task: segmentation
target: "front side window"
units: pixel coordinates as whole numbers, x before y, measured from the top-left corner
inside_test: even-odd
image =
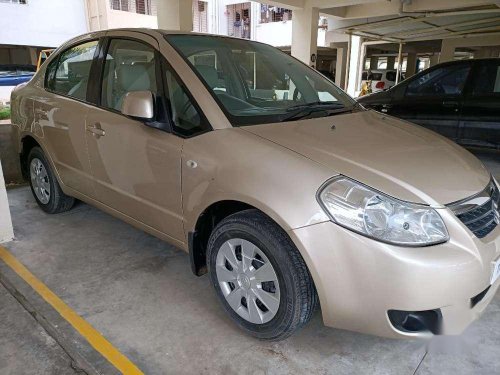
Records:
[[[296,116],[298,111],[310,111],[318,110],[314,117],[332,115],[333,111],[352,110],[356,102],[322,75],[279,50],[266,44],[229,38],[194,35],[171,35],[165,36],[173,46],[188,62],[210,91],[231,122],[235,126],[285,121]]]
[[[91,41],[73,47],[61,53],[59,57],[52,61],[47,70],[46,77],[46,87],[50,90],[60,94],[72,97],[81,100],[86,100],[87,90],[92,62],[98,45],[98,41]]]
[[[409,83],[406,92],[406,96],[428,96],[451,95],[459,95],[462,93],[470,68],[470,64],[465,65],[455,65],[434,69],[420,76]]]
[[[149,45],[135,40],[117,39],[112,39],[109,45],[104,65],[104,70],[101,97],[101,106],[121,112],[121,107],[125,96],[128,92],[135,91],[151,91],[156,98],[157,94],[157,85],[155,49]]]
[[[202,133],[209,129],[210,127],[198,108],[194,103],[185,88],[170,67],[167,67],[166,72],[165,81],[167,89],[167,94],[171,118],[175,133],[187,137]]]

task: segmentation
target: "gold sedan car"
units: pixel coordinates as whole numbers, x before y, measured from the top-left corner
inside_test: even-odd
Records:
[[[12,95],[13,120],[21,162],[37,203],[49,214],[70,210],[76,197],[189,252],[193,273],[208,274],[224,310],[245,331],[262,339],[276,340],[285,338],[307,323],[320,303],[325,325],[390,337],[410,337],[460,333],[486,308],[500,285],[499,185],[473,155],[446,139],[420,127],[364,108],[322,75],[279,50],[261,43],[225,37],[139,29],[124,29],[92,33],[75,38],[54,52],[30,82],[17,88]]]

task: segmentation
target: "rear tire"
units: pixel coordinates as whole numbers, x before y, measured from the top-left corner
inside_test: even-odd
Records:
[[[47,213],[54,214],[70,210],[74,204],[75,200],[74,198],[66,195],[62,190],[48,161],[40,147],[35,147],[29,152],[27,163],[27,168],[29,173],[30,185],[33,195],[41,209]]]
[[[287,338],[307,323],[311,318],[318,304],[318,299],[312,278],[302,257],[297,249],[282,228],[258,210],[253,209],[240,212],[227,217],[216,226],[209,239],[207,251],[207,263],[212,284],[223,307],[240,328],[249,334],[263,340],[281,340]]]

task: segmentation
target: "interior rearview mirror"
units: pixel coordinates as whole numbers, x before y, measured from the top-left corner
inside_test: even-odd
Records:
[[[121,108],[121,113],[125,115],[146,120],[151,120],[154,116],[154,108],[153,95],[151,91],[131,91],[127,92],[123,100]]]

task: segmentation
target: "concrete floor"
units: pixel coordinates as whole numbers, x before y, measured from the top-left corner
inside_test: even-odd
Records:
[[[207,276],[197,278],[191,274],[188,257],[185,253],[94,208],[81,203],[69,212],[58,215],[47,215],[38,208],[28,187],[19,187],[8,192],[16,236],[16,240],[5,245],[14,255],[63,300],[96,328],[115,346],[147,374],[234,374],[327,374],[500,374],[500,293],[496,296],[481,319],[472,324],[462,336],[450,338],[435,338],[431,342],[391,340],[323,327],[319,312],[303,330],[289,339],[276,343],[261,342],[245,335],[225,316],[212,291]],[[64,373],[71,370],[64,354],[22,310],[20,306],[0,289],[0,316],[6,317],[0,324],[0,374],[49,373]],[[491,169],[500,177],[500,154],[487,152],[484,158]],[[34,366],[30,358],[41,358],[38,368],[31,371],[23,366]]]
[[[71,366],[71,360],[57,343],[17,301],[0,283],[0,374],[58,374],[62,375],[75,373]]]

